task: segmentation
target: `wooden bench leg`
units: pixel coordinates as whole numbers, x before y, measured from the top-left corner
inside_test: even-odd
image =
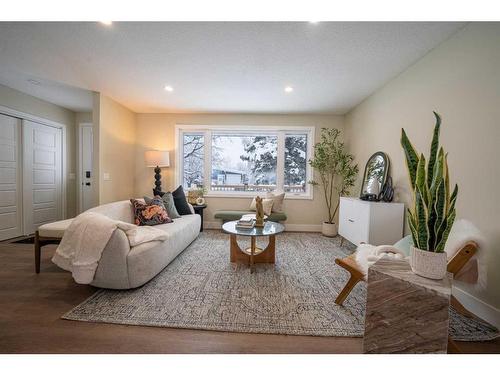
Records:
[[[40,240],[39,233],[37,230],[35,233],[34,249],[35,261],[35,271],[37,274],[40,273],[40,269],[41,251],[41,245]]]
[[[357,284],[357,283],[363,279],[360,277],[351,273],[350,279],[348,281],[342,290],[339,294],[335,301],[336,304],[341,305],[342,305],[345,300],[352,290]]]

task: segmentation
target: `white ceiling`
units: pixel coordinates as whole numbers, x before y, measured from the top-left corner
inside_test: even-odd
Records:
[[[465,25],[461,23],[384,22],[368,23],[323,22],[316,24],[304,22],[116,22],[109,27],[98,23],[4,23],[0,24],[0,83],[74,110],[90,109],[91,99],[88,90],[102,92],[136,112],[298,113],[345,113]],[[31,77],[43,83],[39,87],[26,82]],[[295,87],[293,93],[285,94],[283,88],[288,85]],[[169,93],[164,90],[166,83],[175,90]]]

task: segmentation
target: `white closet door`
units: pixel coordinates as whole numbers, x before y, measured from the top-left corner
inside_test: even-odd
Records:
[[[19,119],[0,114],[0,240],[8,239],[22,235],[22,200],[21,177],[21,163],[20,128],[21,122]]]
[[[60,129],[25,120],[23,120],[23,145],[24,167],[23,180],[24,234],[34,233],[40,225],[62,219],[62,133]]]

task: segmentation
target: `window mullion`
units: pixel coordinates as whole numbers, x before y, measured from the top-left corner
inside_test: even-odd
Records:
[[[206,130],[204,133],[204,138],[205,143],[204,152],[204,164],[203,168],[204,182],[204,186],[209,192],[211,188],[211,180],[212,158],[212,131]]]
[[[284,176],[285,144],[285,134],[282,130],[278,134],[278,138],[277,161],[277,168],[276,172],[277,174],[276,179],[277,191],[284,191]]]

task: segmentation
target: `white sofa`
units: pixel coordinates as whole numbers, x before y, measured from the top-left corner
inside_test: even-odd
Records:
[[[154,226],[168,233],[168,240],[145,243],[131,248],[124,232],[120,230],[115,231],[104,249],[91,285],[102,288],[117,289],[129,289],[141,286],[150,280],[162,270],[193,241],[197,238],[200,231],[201,218],[190,206],[192,215],[184,215],[170,223]],[[131,203],[127,200],[110,203],[93,208],[88,211],[101,213],[113,219],[133,223],[134,217]],[[40,234],[45,237],[53,237],[49,227],[57,223],[53,223],[39,228]]]

